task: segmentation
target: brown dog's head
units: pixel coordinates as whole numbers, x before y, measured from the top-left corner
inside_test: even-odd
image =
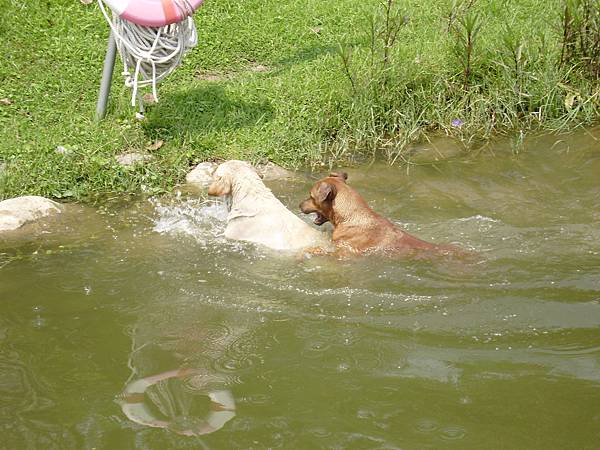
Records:
[[[320,180],[313,185],[310,192],[310,197],[302,202],[299,206],[301,211],[306,214],[316,213],[316,217],[313,222],[317,225],[321,225],[333,219],[333,202],[338,192],[340,183],[345,185],[348,175],[344,172],[332,172],[329,176]]]

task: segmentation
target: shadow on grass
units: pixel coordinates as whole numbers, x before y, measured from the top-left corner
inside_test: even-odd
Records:
[[[316,59],[325,55],[334,55],[338,53],[338,47],[331,45],[329,46],[316,46],[300,48],[296,52],[289,56],[281,59],[277,62],[277,66],[284,68],[288,68],[293,65],[308,62]]]
[[[158,104],[147,107],[144,129],[145,133],[152,138],[164,137],[178,138],[193,137],[221,131],[231,131],[244,127],[258,126],[267,122],[273,117],[274,109],[268,100],[255,96],[245,99],[241,95],[229,92],[221,85],[206,85],[161,96]]]

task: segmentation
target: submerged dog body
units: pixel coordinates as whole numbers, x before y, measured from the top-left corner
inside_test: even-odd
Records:
[[[251,165],[243,161],[231,160],[219,165],[213,174],[213,181],[208,190],[208,194],[214,196],[225,196],[231,199],[225,236],[230,239],[249,241],[279,250],[298,250],[313,247],[327,247],[327,242],[323,233],[314,229],[286,208],[263,183],[256,171]]]
[[[334,229],[332,238],[338,252],[345,253],[387,253],[411,256],[417,256],[429,254],[452,255],[460,254],[462,250],[450,245],[438,245],[425,241],[413,236],[370,208],[367,203],[358,192],[346,184],[347,175],[343,173],[333,173],[327,177],[320,180],[311,187],[310,196],[300,204],[301,211],[307,214],[316,213],[315,224],[320,225],[329,221]]]

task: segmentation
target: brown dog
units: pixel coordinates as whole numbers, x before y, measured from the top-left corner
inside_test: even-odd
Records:
[[[429,243],[411,235],[371,209],[358,192],[346,184],[347,173],[332,173],[327,177],[322,179],[315,183],[311,189],[309,198],[300,203],[300,210],[305,214],[316,213],[315,224],[320,225],[330,221],[334,229],[332,238],[338,253],[362,254],[367,253],[386,253],[404,256],[424,256],[428,254],[447,255],[459,255],[463,253],[460,249],[452,246],[445,246]]]

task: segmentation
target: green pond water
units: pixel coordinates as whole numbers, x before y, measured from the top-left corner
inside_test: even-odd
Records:
[[[513,147],[514,139],[489,144],[479,154],[431,164],[397,167],[376,163],[348,169],[350,181],[374,208],[418,236],[434,242],[451,242],[481,253],[484,261],[472,263],[367,258],[345,261],[319,257],[303,260],[221,237],[227,208],[220,202],[189,191],[167,197],[107,202],[97,207],[72,206],[61,220],[30,230],[34,237],[0,240],[0,449],[255,449],[278,448],[301,449],[600,449],[600,128],[565,136],[543,136],[526,139],[522,147]],[[122,391],[134,381],[161,374],[164,378],[138,395],[137,403],[168,428],[154,428],[131,421],[121,410]],[[318,174],[302,174],[297,181],[271,183],[272,190],[295,212]],[[235,401],[235,417],[227,421],[209,400],[217,392]],[[202,436],[185,436],[208,420],[218,420],[220,429]],[[180,377],[163,376],[181,367],[194,370]],[[450,144],[438,140],[437,151],[444,153]]]

